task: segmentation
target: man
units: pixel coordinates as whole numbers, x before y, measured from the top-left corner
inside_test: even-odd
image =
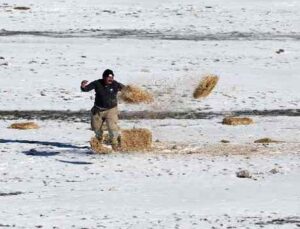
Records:
[[[103,141],[103,126],[105,120],[108,128],[110,140],[112,145],[113,150],[118,150],[118,138],[119,134],[118,127],[117,122],[118,124],[117,94],[124,86],[124,85],[114,80],[114,74],[112,70],[106,69],[103,73],[102,78],[89,83],[85,79],[81,83],[81,89],[84,93],[95,89],[95,100],[93,108],[91,110],[91,125],[92,129],[95,133],[97,139],[101,142]]]

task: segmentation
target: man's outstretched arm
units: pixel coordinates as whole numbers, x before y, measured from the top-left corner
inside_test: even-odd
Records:
[[[116,81],[116,82],[118,85],[118,91],[120,91],[126,86],[121,83]]]
[[[88,82],[87,80],[83,80],[81,83],[81,87],[80,85],[81,91],[87,92],[92,90],[95,89],[95,86],[94,82],[88,83]]]

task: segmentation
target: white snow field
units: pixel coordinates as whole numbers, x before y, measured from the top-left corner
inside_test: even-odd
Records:
[[[16,130],[6,128],[15,121],[1,121],[0,148],[0,172],[1,176],[0,203],[1,225],[19,228],[32,228],[36,227],[53,228],[211,228],[296,228],[299,223],[299,210],[300,189],[299,182],[300,164],[299,143],[295,143],[299,135],[290,140],[288,134],[294,132],[293,127],[276,119],[272,121],[264,119],[257,126],[224,128],[221,124],[215,137],[215,120],[204,121],[197,125],[195,121],[156,121],[139,123],[126,121],[120,122],[123,127],[129,128],[135,125],[152,128],[155,142],[154,151],[146,153],[115,153],[106,155],[92,154],[88,147],[88,140],[93,135],[86,123],[71,123],[52,121],[37,121],[41,128],[36,130]],[[281,138],[289,143],[279,143],[267,145],[253,144],[253,140],[270,132],[264,129],[271,123],[275,123],[274,134],[283,131],[286,135]],[[235,173],[241,170],[247,170],[252,174],[252,178],[238,178]],[[231,144],[217,144],[216,139],[231,139]],[[295,123],[295,118],[287,118],[286,123]],[[170,144],[163,147],[157,141]],[[297,126],[293,126],[299,130],[299,121]],[[185,130],[192,130],[187,134]],[[205,137],[200,133],[205,133]]]
[[[0,65],[1,79],[1,91],[0,106],[10,110],[19,109],[43,109],[74,110],[90,108],[93,101],[92,94],[82,94],[78,88],[82,79],[93,80],[100,78],[104,69],[110,68],[115,71],[116,79],[126,84],[133,83],[146,87],[157,96],[156,103],[143,109],[164,109],[171,110],[194,109],[226,110],[251,109],[289,109],[299,108],[300,95],[299,84],[300,48],[299,44],[300,30],[299,1],[285,1],[273,0],[268,2],[259,0],[244,1],[230,0],[225,3],[218,1],[145,1],[50,1],[8,1],[0,0],[0,55],[8,65]],[[204,73],[212,73],[220,76],[220,81],[216,91],[204,101],[193,101],[191,93]],[[13,10],[13,6],[30,6],[28,11]],[[121,109],[132,110],[141,108],[121,106]],[[277,53],[282,48],[284,52]]]
[[[201,228],[217,229],[222,228],[281,228],[285,229],[300,228],[300,121],[299,116],[300,86],[300,1],[296,0],[205,0],[165,1],[105,0],[101,1],[91,0],[38,0],[0,0],[0,228],[174,228],[178,229]],[[18,130],[7,128],[13,123],[27,120],[5,115],[2,111],[48,110],[50,114],[55,110],[66,111],[88,110],[93,106],[94,93],[82,93],[78,87],[83,79],[91,81],[100,78],[106,67],[115,71],[116,80],[126,84],[135,84],[143,87],[155,95],[155,103],[147,105],[131,105],[120,103],[119,110],[125,112],[139,111],[152,112],[212,112],[220,115],[205,119],[153,119],[120,120],[120,128],[144,127],[153,132],[153,149],[149,152],[128,152],[103,155],[91,153],[89,141],[93,135],[88,122],[80,118],[70,121],[59,119],[34,119],[41,128],[34,130]],[[212,94],[205,99],[197,100],[192,98],[193,89],[205,73],[217,74],[220,79]],[[269,115],[250,115],[255,124],[247,126],[227,126],[221,124],[223,116],[245,110],[249,111],[260,110]],[[258,144],[253,141],[267,137],[280,142],[270,144]],[[247,178],[238,178],[236,173],[243,170],[249,171],[251,176]],[[27,10],[14,9],[21,6],[31,8]]]

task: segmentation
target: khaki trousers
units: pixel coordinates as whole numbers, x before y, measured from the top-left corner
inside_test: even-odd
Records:
[[[97,107],[93,107],[91,111],[91,127],[94,132],[95,132],[96,136],[98,139],[102,139],[103,135],[103,125],[105,121],[106,123],[108,129],[110,140],[113,142],[117,140],[119,135],[118,128],[118,111],[117,107],[112,108],[104,111],[99,110]]]

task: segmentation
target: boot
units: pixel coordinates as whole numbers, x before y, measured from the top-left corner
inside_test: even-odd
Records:
[[[96,137],[100,144],[104,143],[103,142],[103,136],[102,136],[97,137],[96,135]]]
[[[112,149],[115,151],[119,151],[120,150],[120,146],[118,140],[118,139],[113,138],[111,141]]]
[[[99,142],[101,145],[103,142],[103,132],[101,131],[95,131],[95,136],[96,138]]]

